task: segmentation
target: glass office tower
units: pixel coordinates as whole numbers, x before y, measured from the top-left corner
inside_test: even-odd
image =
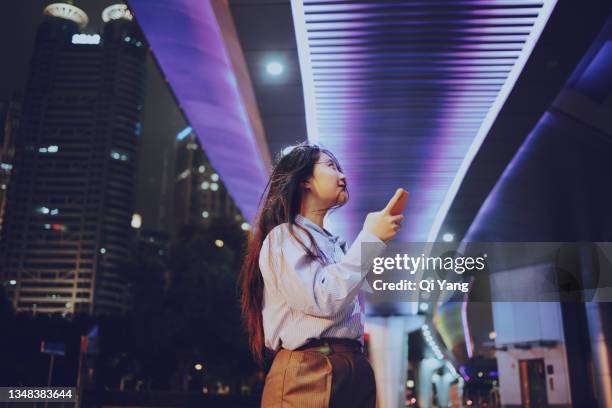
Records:
[[[21,124],[16,142],[11,181],[8,190],[0,247],[0,279],[16,311],[68,315],[78,313],[97,314],[123,314],[129,307],[129,292],[118,268],[128,253],[128,242],[132,237],[133,196],[144,95],[146,46],[142,35],[125,4],[107,7],[102,16],[105,25],[99,34],[84,32],[89,17],[73,4],[55,3],[44,8],[44,18],[38,29],[23,104]]]

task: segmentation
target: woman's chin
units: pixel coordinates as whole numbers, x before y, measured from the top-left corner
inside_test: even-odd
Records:
[[[340,193],[339,197],[338,195],[337,204],[339,205],[343,205],[347,203],[348,201],[348,194],[344,191]]]

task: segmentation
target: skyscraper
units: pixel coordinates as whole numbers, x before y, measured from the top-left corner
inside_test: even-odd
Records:
[[[17,311],[68,315],[73,313],[118,314],[126,311],[129,297],[125,281],[117,269],[128,254],[128,242],[133,234],[130,224],[133,212],[133,196],[144,95],[146,46],[142,35],[126,6],[118,4],[105,8],[102,17],[105,23],[102,33],[84,32],[89,16],[72,4],[55,3],[45,7],[43,20],[38,29],[24,99],[21,125],[15,148],[12,179],[9,185],[1,240],[0,279]]]
[[[10,179],[13,163],[15,139],[21,115],[21,103],[18,97],[14,97],[5,102],[0,102],[0,230],[2,229],[2,225],[4,210],[6,199],[6,192]]]
[[[206,225],[214,218],[230,219],[242,225],[244,230],[248,227],[233,200],[222,183],[219,174],[213,169],[196,136],[189,127],[178,133],[175,144],[175,151],[174,212],[174,218],[173,237],[175,237],[183,226],[188,224],[193,225],[202,224]]]

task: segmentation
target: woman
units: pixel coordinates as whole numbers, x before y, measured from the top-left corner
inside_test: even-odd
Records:
[[[323,227],[323,220],[328,211],[344,205],[348,200],[347,181],[334,155],[316,144],[301,143],[283,156],[276,165],[264,193],[241,274],[242,294],[241,303],[252,351],[257,361],[263,365],[265,350],[275,351],[273,363],[266,377],[261,407],[374,407],[376,396],[375,380],[372,369],[362,350],[363,342],[364,303],[360,289],[364,279],[361,272],[361,242],[385,242],[397,235],[403,215],[391,216],[389,210],[398,197],[398,193],[383,211],[367,214],[362,230],[348,251],[346,244]]]

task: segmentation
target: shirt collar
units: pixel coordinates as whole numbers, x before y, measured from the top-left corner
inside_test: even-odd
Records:
[[[340,237],[332,234],[315,223],[309,219],[305,217],[300,214],[297,214],[295,219],[296,223],[298,223],[302,226],[309,229],[317,232],[322,235],[332,243],[334,244],[339,240],[341,244],[345,241],[341,241]]]

